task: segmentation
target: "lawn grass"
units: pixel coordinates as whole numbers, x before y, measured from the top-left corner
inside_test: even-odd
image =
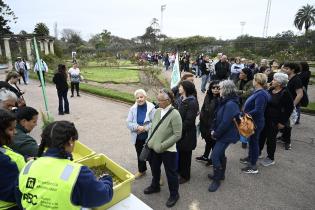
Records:
[[[122,59],[120,60],[118,60],[119,68],[122,67],[126,67],[135,66],[135,64],[132,64],[131,61]],[[100,66],[103,64],[95,61],[89,61],[87,65],[89,67],[95,67]]]
[[[135,70],[121,69],[115,68],[95,67],[86,67],[88,68],[83,68],[82,67],[81,72],[85,79],[92,81],[103,83],[116,83],[114,84],[121,83],[136,83],[140,82],[139,71]]]
[[[315,114],[315,102],[310,102],[308,106],[306,107],[301,107],[302,112],[313,114]]]
[[[134,104],[134,98],[133,94],[128,93],[110,89],[87,84],[85,83],[80,83],[80,91],[81,91],[97,95],[103,97],[109,98],[120,101],[132,104],[133,102]],[[51,83],[52,83],[52,74],[49,74],[45,76],[46,80],[46,82]],[[35,73],[31,73],[30,76],[30,78],[34,79],[38,79],[36,74]]]

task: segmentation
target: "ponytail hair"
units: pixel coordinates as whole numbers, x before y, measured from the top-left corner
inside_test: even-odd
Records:
[[[51,148],[58,148],[60,152],[61,157],[64,158],[68,158],[67,154],[65,150],[65,146],[69,143],[70,139],[74,141],[78,139],[78,133],[76,128],[75,127],[74,123],[67,121],[56,121],[54,122],[49,124],[43,131],[42,136],[41,134],[42,139],[39,148],[38,156],[42,156],[43,152],[46,147]]]

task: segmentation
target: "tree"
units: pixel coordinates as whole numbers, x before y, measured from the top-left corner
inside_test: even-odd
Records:
[[[102,49],[106,48],[109,44],[111,39],[111,32],[110,32],[105,29],[102,33],[94,35],[94,37],[93,35],[89,41],[90,44],[97,49]]]
[[[61,32],[61,40],[67,42],[71,39],[74,34],[79,35],[80,37],[80,33],[72,29],[63,29]]]
[[[35,27],[34,32],[37,36],[48,36],[49,34],[49,29],[46,25],[45,23],[37,23]]]
[[[21,30],[19,34],[20,35],[27,35],[27,32],[25,30]]]
[[[304,25],[305,33],[306,34],[307,34],[310,27],[314,25],[315,25],[315,7],[308,4],[305,6],[304,6],[300,9],[298,11],[295,16],[294,24],[297,29],[302,30]]]
[[[10,32],[11,27],[7,25],[11,22],[16,23],[17,18],[14,13],[11,9],[7,4],[5,4],[3,0],[0,0],[0,35],[5,34],[12,34],[11,30]]]

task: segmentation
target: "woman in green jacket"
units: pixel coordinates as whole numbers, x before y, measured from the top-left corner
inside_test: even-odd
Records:
[[[177,174],[176,142],[181,139],[182,131],[182,122],[181,117],[179,113],[172,105],[174,101],[174,96],[172,91],[163,89],[159,91],[157,99],[160,107],[155,113],[149,132],[149,139],[151,134],[161,120],[166,116],[153,135],[149,141],[148,146],[151,150],[150,164],[153,178],[150,186],[144,190],[144,194],[149,194],[156,193],[160,191],[160,184],[159,184],[161,173],[161,164],[163,163],[165,170],[169,187],[170,195],[166,203],[166,207],[170,207],[174,206],[179,198],[179,194],[178,191],[179,187],[178,172]]]

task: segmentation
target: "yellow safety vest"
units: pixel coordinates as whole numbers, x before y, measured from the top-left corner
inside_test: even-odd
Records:
[[[28,210],[43,210],[48,209],[59,210],[64,210],[81,209],[80,206],[75,206],[71,200],[72,192],[81,168],[81,165],[73,162],[67,159],[59,159],[51,157],[42,157],[35,160],[28,162],[19,175],[19,188],[22,194],[22,200],[21,198],[22,207]]]
[[[17,153],[16,153],[9,148],[4,145],[3,147],[0,147],[0,152],[10,157],[11,161],[15,163],[16,164],[19,171],[24,167],[25,163],[24,157],[21,155]],[[2,210],[10,208],[16,206],[16,204],[14,203],[4,201],[0,200],[0,210]]]

